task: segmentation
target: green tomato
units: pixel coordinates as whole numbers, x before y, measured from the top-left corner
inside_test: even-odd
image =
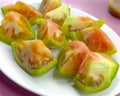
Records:
[[[116,61],[109,56],[105,54],[101,53],[93,52],[89,52],[84,59],[80,67],[79,66],[79,70],[78,73],[76,75],[73,80],[75,83],[75,85],[83,91],[88,93],[99,92],[105,90],[107,88],[111,85],[112,81],[116,75],[117,71],[118,71],[119,65]]]
[[[117,51],[116,47],[109,37],[105,34],[105,32],[97,27],[88,27],[90,28],[83,29],[82,32],[83,41],[88,47],[91,51],[97,52],[101,52],[106,54],[111,55],[115,54]]]
[[[44,15],[49,12],[57,8],[62,5],[60,0],[42,0],[41,4],[40,5],[39,11]]]
[[[67,17],[68,16],[70,15],[70,8],[68,6],[62,5],[61,6],[49,12],[45,15],[45,17],[53,21],[59,25],[62,26],[62,25]]]
[[[11,44],[11,42],[16,41],[22,40],[33,39],[35,38],[35,33],[32,27],[26,18],[22,15],[16,12],[11,12],[13,11],[9,12],[8,12],[3,19],[1,23],[0,30],[0,40],[8,44]]]
[[[63,48],[60,52],[58,58],[58,67],[57,67],[59,74],[63,75],[64,76],[72,77],[75,76],[75,75],[78,71],[79,70],[79,66],[80,66],[85,56],[89,50],[86,45],[82,42],[77,40],[73,41],[72,41],[68,43],[68,45]]]
[[[44,44],[41,40],[29,40],[27,41],[22,41],[16,42],[12,42],[12,47],[16,62],[27,72],[32,75],[37,75],[35,76],[41,75],[47,72],[55,66],[57,62],[56,58],[55,58],[51,52]]]
[[[19,1],[18,1],[14,4],[10,4],[6,6],[4,6],[1,8],[3,15],[4,15],[11,11],[17,12],[21,14],[27,18],[30,22],[32,24],[39,24],[38,20],[42,17],[42,14],[36,10],[36,9],[29,5],[23,2]]]
[[[50,47],[61,48],[65,45],[67,41],[66,42],[66,38],[62,31],[60,30],[58,25],[52,21],[51,20],[47,20],[42,24],[44,25],[40,26],[40,29],[39,27],[37,34],[38,32],[37,37],[37,38],[43,40],[43,41],[46,45]]]
[[[90,27],[95,26],[100,28],[104,23],[104,20],[92,20],[92,19],[88,17],[76,16],[68,16],[62,26],[61,29],[66,36],[66,37],[71,39],[74,40],[81,40],[82,42],[83,39],[82,34],[82,30],[87,28]]]

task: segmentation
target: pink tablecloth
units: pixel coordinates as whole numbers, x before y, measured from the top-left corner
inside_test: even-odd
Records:
[[[106,20],[106,24],[109,26],[120,36],[120,19],[117,19],[109,14],[108,9],[108,0],[68,0],[70,1],[66,0],[62,0],[63,3],[66,4],[70,3],[70,7],[71,6],[84,11],[98,18],[99,19],[104,19]],[[0,73],[0,96],[37,96],[37,95],[23,88],[16,84],[8,78],[1,72]],[[15,0],[0,0],[0,7],[7,4],[11,2],[15,2]]]

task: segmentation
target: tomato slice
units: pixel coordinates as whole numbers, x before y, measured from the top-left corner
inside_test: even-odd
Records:
[[[66,40],[65,36],[61,30],[59,28],[61,27],[59,26],[55,23],[52,21],[48,19],[49,20],[46,20],[40,28],[39,27],[37,34],[38,32],[37,37],[38,39],[42,39],[45,44],[50,47],[60,48],[64,46],[66,44]]]
[[[30,40],[26,41],[22,41],[16,42],[12,42],[12,48],[14,53],[15,59],[20,66],[27,72],[32,75],[41,75],[47,72],[56,65],[57,61],[56,59],[51,52],[44,44],[41,40]]]
[[[58,71],[61,75],[65,76],[69,76],[71,77],[75,75],[78,71],[79,70],[79,66],[80,66],[82,61],[89,50],[85,44],[83,42],[79,41],[75,40],[77,41],[72,41],[66,46],[62,49],[58,57]]]
[[[82,90],[89,93],[96,92],[98,92],[104,90],[109,87],[117,72],[119,67],[119,64],[113,59],[109,56],[105,54],[101,53],[93,52],[89,52],[84,59],[80,67],[79,66],[79,70],[78,72],[74,78],[75,85]]]
[[[26,18],[22,15],[16,12],[12,12],[12,11],[8,13],[7,13],[3,19],[1,23],[0,32],[0,40],[8,44],[11,44],[11,42],[16,41],[30,39],[34,39],[35,37],[35,33],[32,27]]]
[[[83,39],[83,40],[89,48],[91,51],[101,52],[105,53],[109,55],[111,55],[117,52],[117,50],[113,43],[105,33],[100,29],[96,27],[89,27],[91,28],[87,28],[82,31]]]
[[[40,12],[44,15],[49,12],[59,7],[60,5],[61,7],[61,1],[59,0],[42,0],[41,4],[40,5]]]

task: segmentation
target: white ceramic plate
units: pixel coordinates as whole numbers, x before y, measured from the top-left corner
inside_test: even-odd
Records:
[[[39,94],[46,96],[113,96],[119,92],[120,90],[120,69],[117,74],[117,75],[113,81],[110,87],[103,91],[98,93],[91,94],[87,94],[75,88],[74,89],[73,83],[69,80],[56,75],[55,70],[56,69],[53,69],[46,74],[42,76],[34,77],[28,74],[15,62],[11,48],[11,47],[1,42],[0,43],[0,60],[2,60],[0,66],[1,71],[12,80],[16,83],[24,88],[29,90],[35,93],[41,95]],[[104,26],[102,28],[110,38],[113,42],[117,48],[118,52],[113,56],[112,56],[116,61],[120,63],[120,48],[119,44],[120,40],[119,36],[110,28],[106,25],[104,23]],[[72,8],[71,9],[71,14],[74,15],[90,16],[92,18],[96,19],[96,18],[82,11]],[[23,0],[27,3],[29,3],[36,8],[38,8],[39,5],[41,0],[37,1],[30,0]],[[1,13],[0,15],[1,17]]]

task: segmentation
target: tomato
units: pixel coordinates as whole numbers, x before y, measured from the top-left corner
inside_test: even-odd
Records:
[[[41,75],[47,72],[56,65],[57,61],[56,59],[51,52],[44,44],[41,40],[28,40],[26,41],[12,42],[12,47],[15,58],[15,59],[20,66],[27,72],[32,75],[37,75],[35,76]]]
[[[78,72],[74,78],[73,80],[75,83],[75,85],[83,91],[89,93],[98,92],[104,90],[109,87],[112,82],[112,81],[116,75],[117,72],[119,67],[119,64],[109,56],[106,54],[94,52],[90,52],[86,54],[86,56],[83,61],[80,67],[79,66],[79,70]]]
[[[62,25],[67,17],[68,16],[70,15],[70,8],[64,5],[61,5],[61,6],[49,12],[44,16],[47,18],[48,18],[56,23],[61,26],[62,26]],[[56,15],[56,13],[57,13],[57,14]]]
[[[40,5],[40,12],[44,15],[50,11],[51,11],[59,7],[60,5],[61,7],[61,1],[59,0],[42,0],[41,4]]]
[[[9,12],[8,12],[3,19],[1,23],[0,30],[0,40],[8,44],[11,44],[11,42],[16,41],[30,39],[34,39],[35,37],[35,33],[32,27],[26,18],[22,15],[16,12],[11,12],[13,11]]]
[[[29,5],[20,1],[18,1],[14,4],[11,4],[3,7],[1,8],[2,12],[4,15],[9,12],[12,11],[18,12],[19,13],[23,15],[31,22],[33,23],[31,24],[38,23],[38,21],[42,16],[42,14],[36,10],[36,9]]]
[[[79,41],[75,40],[77,41],[72,41],[60,51],[58,58],[58,71],[61,75],[65,76],[69,76],[71,77],[75,75],[78,71],[79,70],[79,66],[80,66],[82,61],[89,50],[85,44],[83,42]]]
[[[96,27],[90,27],[92,28],[87,28],[82,31],[83,38],[83,42],[84,41],[91,51],[101,52],[105,53],[109,55],[111,55],[117,52],[117,50],[112,42],[106,34],[100,29]]]
[[[44,25],[40,26],[39,30],[38,28],[37,37],[38,39],[42,39],[45,44],[50,47],[60,48],[64,46],[66,44],[66,40],[65,36],[61,30],[60,32],[60,29],[58,28],[60,28],[57,24],[50,20],[46,20],[43,24]]]

